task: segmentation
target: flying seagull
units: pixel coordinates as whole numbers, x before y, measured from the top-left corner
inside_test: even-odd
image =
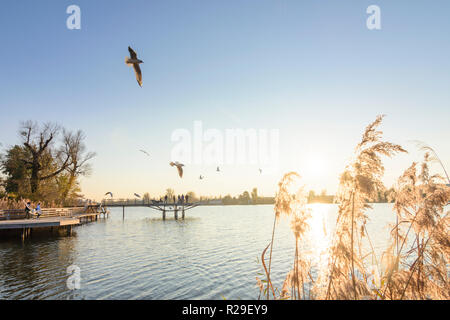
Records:
[[[143,63],[143,61],[137,58],[137,55],[135,51],[130,47],[128,47],[128,50],[130,54],[130,57],[126,57],[125,59],[125,63],[129,66],[133,65],[137,81],[140,87],[142,87],[142,73],[139,64],[142,63]]]
[[[144,153],[148,156],[150,157],[150,154],[144,150],[138,150]]]
[[[106,194],[105,192],[105,196],[109,194],[111,197],[112,199],[113,195],[111,192],[107,192]]]
[[[260,168],[259,167],[260,175],[262,173],[262,169]]]
[[[139,194],[135,193],[134,194],[135,196],[139,198],[141,197]]]
[[[181,179],[183,174],[183,170],[182,168],[184,165],[176,161],[177,162],[171,162],[170,165],[172,166],[176,166],[178,170],[178,173],[179,175]]]
[[[216,170],[217,172],[221,172],[220,171],[219,165]]]
[[[199,178],[201,180],[204,178],[201,174]]]

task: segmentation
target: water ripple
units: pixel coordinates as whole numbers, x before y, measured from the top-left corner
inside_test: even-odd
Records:
[[[128,208],[123,222],[121,209],[112,211],[111,218],[77,227],[73,237],[44,237],[34,238],[24,244],[17,240],[0,241],[0,299],[224,299],[256,299],[259,293],[254,280],[261,268],[257,262],[263,250],[270,240],[273,217],[273,206],[232,206],[220,207],[199,207],[188,212],[186,221],[164,220],[146,208]],[[292,264],[294,245],[288,222],[282,222],[277,227],[272,265],[274,285],[280,287]],[[66,271],[69,265],[77,265],[81,270],[81,289],[73,291],[69,290],[66,285],[68,275]],[[378,234],[389,219],[384,215],[376,214],[380,222],[372,221],[370,227]],[[383,247],[386,239],[382,238],[374,240],[376,246]],[[329,212],[335,212],[335,206],[329,205]],[[388,212],[385,206],[380,208],[381,212]]]

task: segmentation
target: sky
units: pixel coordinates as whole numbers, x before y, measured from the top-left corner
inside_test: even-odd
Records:
[[[427,1],[343,0],[339,1],[259,0],[121,1],[85,0],[2,1],[0,9],[0,112],[0,141],[2,150],[19,142],[18,129],[21,121],[56,122],[67,129],[84,131],[88,150],[97,152],[92,162],[93,173],[81,180],[82,193],[88,198],[100,200],[108,190],[117,198],[132,198],[134,193],[148,192],[158,198],[170,187],[177,193],[191,191],[204,195],[235,195],[256,187],[260,195],[273,197],[283,173],[294,170],[300,173],[308,189],[333,193],[337,190],[339,175],[351,157],[365,127],[379,114],[387,114],[381,128],[386,140],[402,145],[410,152],[385,161],[385,183],[389,187],[413,161],[420,161],[421,156],[412,140],[424,141],[435,149],[446,167],[450,169],[450,40],[449,2],[445,0]],[[216,164],[186,163],[182,180],[170,163],[176,143],[171,136],[182,129],[193,134],[196,121],[200,121],[205,132],[209,129],[224,137],[226,130],[275,130],[279,135],[277,170],[259,172],[260,164],[221,164],[221,173],[216,172]],[[143,88],[138,86],[132,69],[124,64],[128,45],[142,58]],[[81,9],[81,29],[68,30],[66,8],[75,4]],[[366,25],[369,5],[378,5],[381,11],[381,30],[369,30]],[[150,157],[142,153],[140,149],[146,150]],[[438,166],[435,172],[444,173]]]

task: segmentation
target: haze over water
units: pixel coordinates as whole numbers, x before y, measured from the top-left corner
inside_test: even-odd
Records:
[[[271,238],[274,213],[272,204],[255,206],[201,206],[186,212],[186,220],[175,221],[171,215],[167,221],[162,221],[160,213],[146,208],[126,208],[124,221],[121,208],[111,208],[110,218],[75,228],[73,237],[34,237],[22,244],[20,240],[0,241],[0,299],[149,299],[153,300],[180,299],[257,299],[259,293],[255,278],[262,271],[261,264],[257,262]],[[272,266],[272,278],[275,286],[281,289],[283,281],[291,268],[294,254],[294,239],[286,220],[282,219],[276,229]],[[303,244],[311,248],[311,253],[319,259],[319,253],[329,242],[328,236],[332,233],[338,206],[327,204],[314,204],[311,225],[311,244]],[[396,220],[390,204],[376,204],[369,214],[370,220],[367,227],[376,252],[381,253],[387,246],[388,232],[387,223]],[[71,264],[81,268],[81,289],[72,291],[68,289],[66,283],[68,276],[66,270]]]

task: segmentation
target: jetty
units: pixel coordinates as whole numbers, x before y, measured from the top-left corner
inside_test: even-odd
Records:
[[[181,214],[181,219],[185,219],[185,212],[204,203],[198,202],[191,203],[187,202],[167,202],[151,200],[112,200],[105,200],[100,203],[90,204],[83,207],[53,208],[45,208],[41,209],[41,214],[39,218],[36,213],[30,213],[31,217],[27,217],[24,209],[20,209],[0,210],[0,236],[7,234],[15,235],[19,234],[23,241],[31,236],[33,232],[48,230],[52,232],[56,230],[60,233],[71,235],[73,227],[86,223],[98,220],[102,215],[105,219],[109,214],[108,207],[122,207],[123,219],[125,219],[125,208],[130,207],[147,207],[161,212],[164,221],[168,213],[173,213],[175,221]]]
[[[52,232],[55,230],[62,231],[68,235],[72,235],[72,227],[85,223],[98,220],[99,216],[107,217],[109,213],[101,204],[95,204],[82,207],[58,208],[45,208],[41,209],[41,214],[38,219],[36,212],[31,214],[31,218],[27,218],[24,209],[0,210],[0,233],[19,233],[23,241],[32,235],[33,230],[40,229],[48,229]]]
[[[189,210],[201,204],[198,202],[191,203],[181,202],[168,202],[152,200],[142,200],[134,199],[136,200],[120,199],[116,200],[113,199],[109,200],[103,200],[101,204],[104,208],[115,207],[122,207],[123,219],[125,219],[125,207],[147,207],[156,210],[160,211],[162,214],[162,219],[165,220],[167,213],[174,213],[174,219],[178,221],[178,214],[181,213],[181,218],[185,220],[185,211]]]

